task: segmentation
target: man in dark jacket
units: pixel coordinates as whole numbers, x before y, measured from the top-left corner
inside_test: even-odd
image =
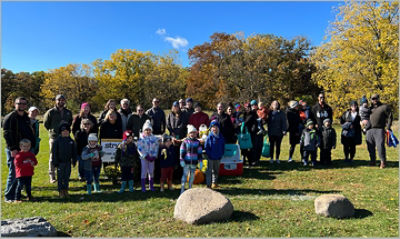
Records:
[[[223,103],[222,102],[217,105],[217,112],[213,114],[213,115],[210,120],[211,121],[215,119],[217,119],[220,126],[220,130],[227,144],[235,144],[237,140],[237,136],[235,135],[235,131],[234,126],[229,116],[225,112],[225,107]]]
[[[366,138],[369,153],[370,157],[370,165],[376,165],[376,154],[375,147],[377,147],[380,160],[381,160],[380,168],[386,168],[386,160],[385,137],[385,125],[387,128],[387,130],[390,130],[392,124],[393,116],[391,108],[389,105],[383,104],[380,102],[378,94],[374,94],[371,98],[372,102],[370,120],[371,128],[367,131]]]
[[[328,118],[332,121],[331,122],[333,121],[333,114],[332,109],[325,101],[325,97],[324,93],[320,93],[318,97],[318,103],[315,104],[312,108],[312,117],[314,117],[313,121],[316,122],[316,127],[319,131],[321,129],[323,124],[323,120],[324,120]]]
[[[20,149],[19,144],[20,141],[25,138],[30,140],[33,147],[36,143],[36,140],[30,123],[30,119],[25,111],[27,107],[27,100],[22,97],[18,97],[15,101],[15,110],[5,116],[2,124],[4,137],[6,142],[6,146],[5,150],[7,159],[7,165],[9,169],[9,173],[8,175],[6,189],[4,193],[5,198],[5,202],[11,202],[15,199],[15,195],[17,184],[15,173],[14,158]]]
[[[150,120],[150,118],[146,113],[145,115],[144,110],[142,106],[141,105],[137,105],[136,109],[136,113],[131,114],[128,119],[127,126],[127,130],[131,130],[133,133],[134,137],[138,137],[136,138],[139,139],[139,134],[142,129],[143,126],[146,121],[146,120]]]
[[[186,108],[185,108],[188,115],[188,118],[190,118],[190,117],[195,111],[193,107],[193,99],[189,97],[189,98],[186,99]]]
[[[166,119],[164,111],[159,107],[159,100],[156,98],[154,98],[152,102],[153,106],[152,108],[147,110],[146,113],[151,119],[151,123],[153,130],[153,134],[158,135],[160,135],[164,133],[166,129]]]
[[[55,170],[52,160],[52,149],[55,139],[60,135],[59,128],[62,123],[67,123],[70,127],[72,124],[72,120],[73,120],[71,111],[65,108],[66,101],[65,97],[61,94],[60,94],[55,97],[56,104],[54,108],[50,109],[45,113],[44,118],[44,127],[48,130],[49,134],[49,144],[50,148],[49,169],[50,183],[56,183]]]

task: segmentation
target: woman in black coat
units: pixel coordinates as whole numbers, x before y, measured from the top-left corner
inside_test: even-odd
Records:
[[[99,137],[101,142],[101,139],[122,139],[122,125],[120,121],[118,121],[118,114],[117,112],[113,110],[109,110],[106,115],[104,121],[101,123],[100,128],[100,133]]]
[[[341,116],[340,121],[342,127],[341,140],[342,145],[343,143],[343,148],[346,162],[351,162],[354,158],[356,151],[356,145],[360,145],[362,142],[362,134],[360,122],[361,119],[359,114],[358,105],[356,101],[352,101],[350,104],[350,108]]]
[[[292,162],[292,158],[296,145],[300,143],[300,139],[302,127],[302,122],[298,109],[298,102],[296,101],[290,101],[289,103],[289,107],[286,112],[288,122],[289,140],[290,143],[289,158],[288,162]]]
[[[252,140],[253,148],[249,149],[242,149],[241,152],[243,163],[244,164],[246,164],[246,157],[248,162],[249,167],[255,165],[256,161],[254,150],[254,144],[255,138],[257,134],[258,129],[257,126],[257,115],[253,110],[252,112],[250,103],[246,103],[245,102],[244,107],[245,112],[243,114],[243,118],[244,122],[242,122],[247,129],[250,134],[251,140]]]

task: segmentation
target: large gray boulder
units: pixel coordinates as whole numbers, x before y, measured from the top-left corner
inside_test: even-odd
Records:
[[[5,220],[1,220],[1,237],[36,237],[40,236],[51,237],[57,236],[57,230],[48,222],[44,218],[40,217],[34,217],[30,218],[17,219]]]
[[[326,195],[322,195],[315,199],[314,204],[315,208],[315,212],[320,215],[327,217],[340,218],[344,218],[351,217],[353,216],[355,211],[353,205],[347,198],[342,195],[338,194],[324,194]]]
[[[229,199],[228,199],[220,193],[210,189],[206,188],[194,188],[185,191],[178,199],[174,211],[174,218],[180,220],[184,221],[190,224],[201,224],[229,219],[233,212],[233,206]]]

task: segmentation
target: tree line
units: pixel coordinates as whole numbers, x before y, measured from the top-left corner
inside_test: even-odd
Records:
[[[284,105],[289,101],[303,99],[314,102],[319,91],[325,91],[328,103],[332,105],[336,116],[348,107],[351,100],[358,100],[364,95],[369,96],[373,93],[380,93],[382,101],[392,105],[397,115],[398,111],[398,32],[399,28],[398,1],[392,2],[348,2],[337,9],[336,20],[330,24],[326,37],[328,41],[318,47],[311,46],[309,40],[300,36],[290,39],[270,34],[256,34],[245,37],[243,33],[230,34],[217,32],[210,36],[209,41],[188,50],[190,66],[184,67],[177,63],[177,51],[162,56],[130,49],[120,49],[110,55],[110,59],[99,59],[90,64],[71,64],[45,72],[24,72],[14,73],[6,69],[2,69],[2,115],[13,109],[13,100],[20,95],[27,97],[32,105],[44,110],[53,106],[53,99],[57,93],[62,93],[68,98],[69,108],[75,112],[79,110],[80,103],[87,101],[91,103],[94,111],[100,110],[109,98],[117,99],[128,98],[135,104],[141,103],[145,107],[150,107],[152,97],[159,97],[162,108],[170,108],[173,101],[180,98],[191,97],[197,100],[207,108],[214,108],[217,102],[243,102],[254,99],[270,102],[276,99]]]

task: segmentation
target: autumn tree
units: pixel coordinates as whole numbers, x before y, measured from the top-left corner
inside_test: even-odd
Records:
[[[76,112],[78,111],[82,102],[88,102],[92,103],[92,110],[95,110],[99,107],[91,101],[98,91],[98,83],[93,77],[91,68],[89,65],[81,64],[70,64],[66,66],[51,70],[47,75],[42,85],[40,94],[43,98],[43,101],[46,108],[51,108],[54,104],[54,99],[57,94],[64,94],[67,100],[67,103],[70,109]]]
[[[346,3],[337,9],[337,13],[336,20],[330,24],[327,36],[328,42],[317,48],[313,54],[312,59],[317,67],[317,71],[312,76],[319,86],[324,88],[327,93],[328,102],[336,106],[336,116],[349,106],[349,101],[360,99],[363,95],[370,96],[374,93],[380,94],[382,101],[393,105],[396,112],[398,107],[398,90],[399,24],[399,16],[398,18],[399,5],[398,1],[366,2],[357,2],[354,1]]]

